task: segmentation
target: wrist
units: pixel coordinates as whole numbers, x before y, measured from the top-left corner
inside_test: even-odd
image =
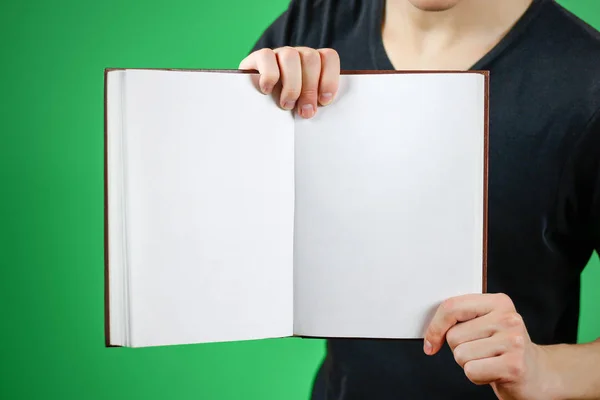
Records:
[[[569,345],[534,345],[538,354],[537,372],[539,381],[541,385],[541,389],[540,393],[544,393],[544,398],[550,400],[566,400],[571,398],[568,389],[569,385],[565,381],[565,377],[562,372],[559,355],[564,347]]]

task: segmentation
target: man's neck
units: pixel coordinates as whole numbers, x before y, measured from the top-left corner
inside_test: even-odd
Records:
[[[470,67],[470,61],[477,61],[477,51],[481,51],[481,57],[502,38],[523,14],[531,4],[532,0],[463,0],[454,7],[444,11],[424,11],[413,6],[409,0],[387,0],[386,5],[383,32],[384,42],[390,53],[404,53],[406,57],[421,58],[421,62],[415,60],[415,64],[423,63],[427,64],[429,59],[442,56],[447,51],[451,57],[453,51],[457,51],[459,57],[464,56],[464,68]],[[469,56],[465,54],[471,52],[472,60],[468,60]]]

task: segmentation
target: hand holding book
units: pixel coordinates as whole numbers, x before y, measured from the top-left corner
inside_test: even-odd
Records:
[[[297,113],[304,118],[312,118],[318,110],[318,105],[325,106],[331,103],[338,91],[340,74],[340,59],[336,51],[332,49],[313,49],[305,47],[284,47],[275,49],[261,49],[251,54],[241,62],[240,69],[251,70],[257,70],[260,75],[259,88],[265,95],[272,94],[275,88],[278,103],[282,109],[289,110],[296,109]]]

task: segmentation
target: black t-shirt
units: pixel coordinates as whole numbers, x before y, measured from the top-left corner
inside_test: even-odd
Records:
[[[600,34],[552,0],[534,0],[533,4],[500,43],[471,68],[490,71],[490,125],[488,291],[508,293],[523,317],[532,339],[537,344],[574,343],[577,337],[580,291],[580,274],[595,250],[600,249]],[[496,398],[489,386],[477,386],[469,382],[446,345],[440,354],[432,357],[424,355],[421,341],[333,339],[328,341],[327,356],[317,380],[314,398],[331,400],[444,399]],[[342,69],[357,70],[394,69],[382,45],[381,30],[384,0],[293,0],[287,10],[264,32],[254,49],[282,47],[286,45],[336,49],[340,55]],[[431,243],[431,251],[436,252],[436,243]]]

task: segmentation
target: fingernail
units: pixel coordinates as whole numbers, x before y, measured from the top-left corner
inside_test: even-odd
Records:
[[[294,108],[295,104],[295,102],[293,101],[286,101],[283,106],[284,109],[288,110],[292,110]]]
[[[325,105],[329,104],[332,100],[333,98],[333,94],[331,93],[322,93],[320,97],[320,103],[324,105]]]
[[[430,355],[433,349],[431,343],[429,341],[425,340],[424,343],[424,352],[428,355]]]
[[[264,94],[270,94],[273,88],[273,86],[268,84],[266,84],[262,86],[261,89]]]
[[[311,118],[314,114],[314,108],[312,104],[306,104],[301,107],[301,115],[305,118]]]

